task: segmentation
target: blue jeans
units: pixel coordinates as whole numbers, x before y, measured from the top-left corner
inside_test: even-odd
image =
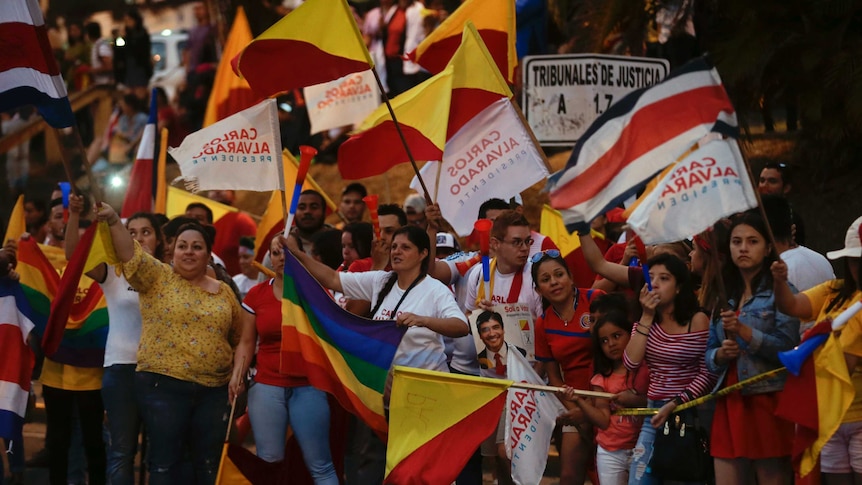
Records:
[[[137,447],[141,421],[134,393],[136,364],[115,364],[104,369],[101,392],[104,406],[107,416],[107,426],[108,432],[107,475],[112,485],[132,485],[134,481],[134,463]]]
[[[286,432],[290,424],[302,452],[305,463],[316,485],[338,485],[338,480],[332,460],[329,440],[330,412],[326,393],[310,386],[294,387],[282,387],[256,383],[248,390],[248,410],[257,449],[257,456],[268,462],[281,461],[284,457]]]
[[[182,468],[186,449],[190,449],[194,475],[193,484],[215,484],[230,410],[228,402],[227,386],[209,387],[159,374],[138,371],[135,376],[135,396],[149,436],[148,454],[150,485],[171,485],[187,482],[183,478]]]

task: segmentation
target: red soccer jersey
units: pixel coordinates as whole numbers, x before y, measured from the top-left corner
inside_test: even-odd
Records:
[[[575,316],[573,321],[564,322],[551,307],[545,308],[545,314],[537,320],[535,332],[535,354],[538,361],[546,362],[555,361],[559,363],[566,384],[576,389],[584,390],[589,389],[592,372],[592,351],[590,333],[591,324],[589,307],[592,300],[605,292],[598,290],[576,288],[576,299]]]
[[[307,386],[310,382],[305,378],[280,373],[282,325],[281,301],[274,296],[272,283],[273,279],[253,287],[246,296],[242,305],[244,309],[255,315],[255,323],[259,341],[256,370],[255,381],[269,385],[285,387]],[[301,366],[301,359],[291,359],[293,367]],[[305,374],[300,369],[296,369],[297,374]]]

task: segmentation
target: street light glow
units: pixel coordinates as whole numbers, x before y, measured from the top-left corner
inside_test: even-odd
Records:
[[[115,175],[111,178],[110,183],[113,188],[118,188],[122,186],[123,184],[123,180],[119,175]]]

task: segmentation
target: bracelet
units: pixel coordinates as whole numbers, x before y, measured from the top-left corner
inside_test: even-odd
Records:
[[[672,402],[674,402],[676,406],[679,406],[683,404],[683,400],[679,395],[672,400]]]
[[[119,222],[120,222],[120,217],[115,215],[115,218],[112,220],[106,221],[109,226],[112,226]]]
[[[639,326],[635,328],[636,333],[640,334],[646,337],[650,336],[649,335],[649,333],[647,331],[646,333],[641,331],[640,328],[640,326]],[[647,328],[649,328],[648,326]]]

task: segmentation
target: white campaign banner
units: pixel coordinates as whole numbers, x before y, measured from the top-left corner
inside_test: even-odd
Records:
[[[756,207],[757,200],[736,140],[732,139],[710,141],[676,164],[644,199],[628,219],[628,223],[645,244],[655,244],[682,240],[705,230],[721,218]]]
[[[268,99],[187,136],[179,147],[167,150],[178,163],[187,187],[192,191],[226,189],[260,191],[283,190],[280,169],[282,161],[280,131],[277,118],[275,99]]]
[[[479,113],[446,143],[437,192],[442,214],[461,237],[471,234],[481,204],[492,197],[507,200],[536,183],[548,177],[548,169],[510,100],[503,97]]]
[[[361,122],[380,105],[380,94],[372,70],[350,74],[330,82],[304,87],[304,95],[311,125],[311,133],[315,134],[329,129],[351,125]]]
[[[548,392],[522,389],[510,387],[508,391],[506,410],[505,443],[507,456],[511,461],[512,480],[519,485],[531,485],[539,483],[544,472],[547,461],[551,438],[557,417],[566,411],[557,397]],[[516,350],[510,346],[507,359],[507,378],[517,383],[544,385],[542,379],[538,376],[525,358]]]

